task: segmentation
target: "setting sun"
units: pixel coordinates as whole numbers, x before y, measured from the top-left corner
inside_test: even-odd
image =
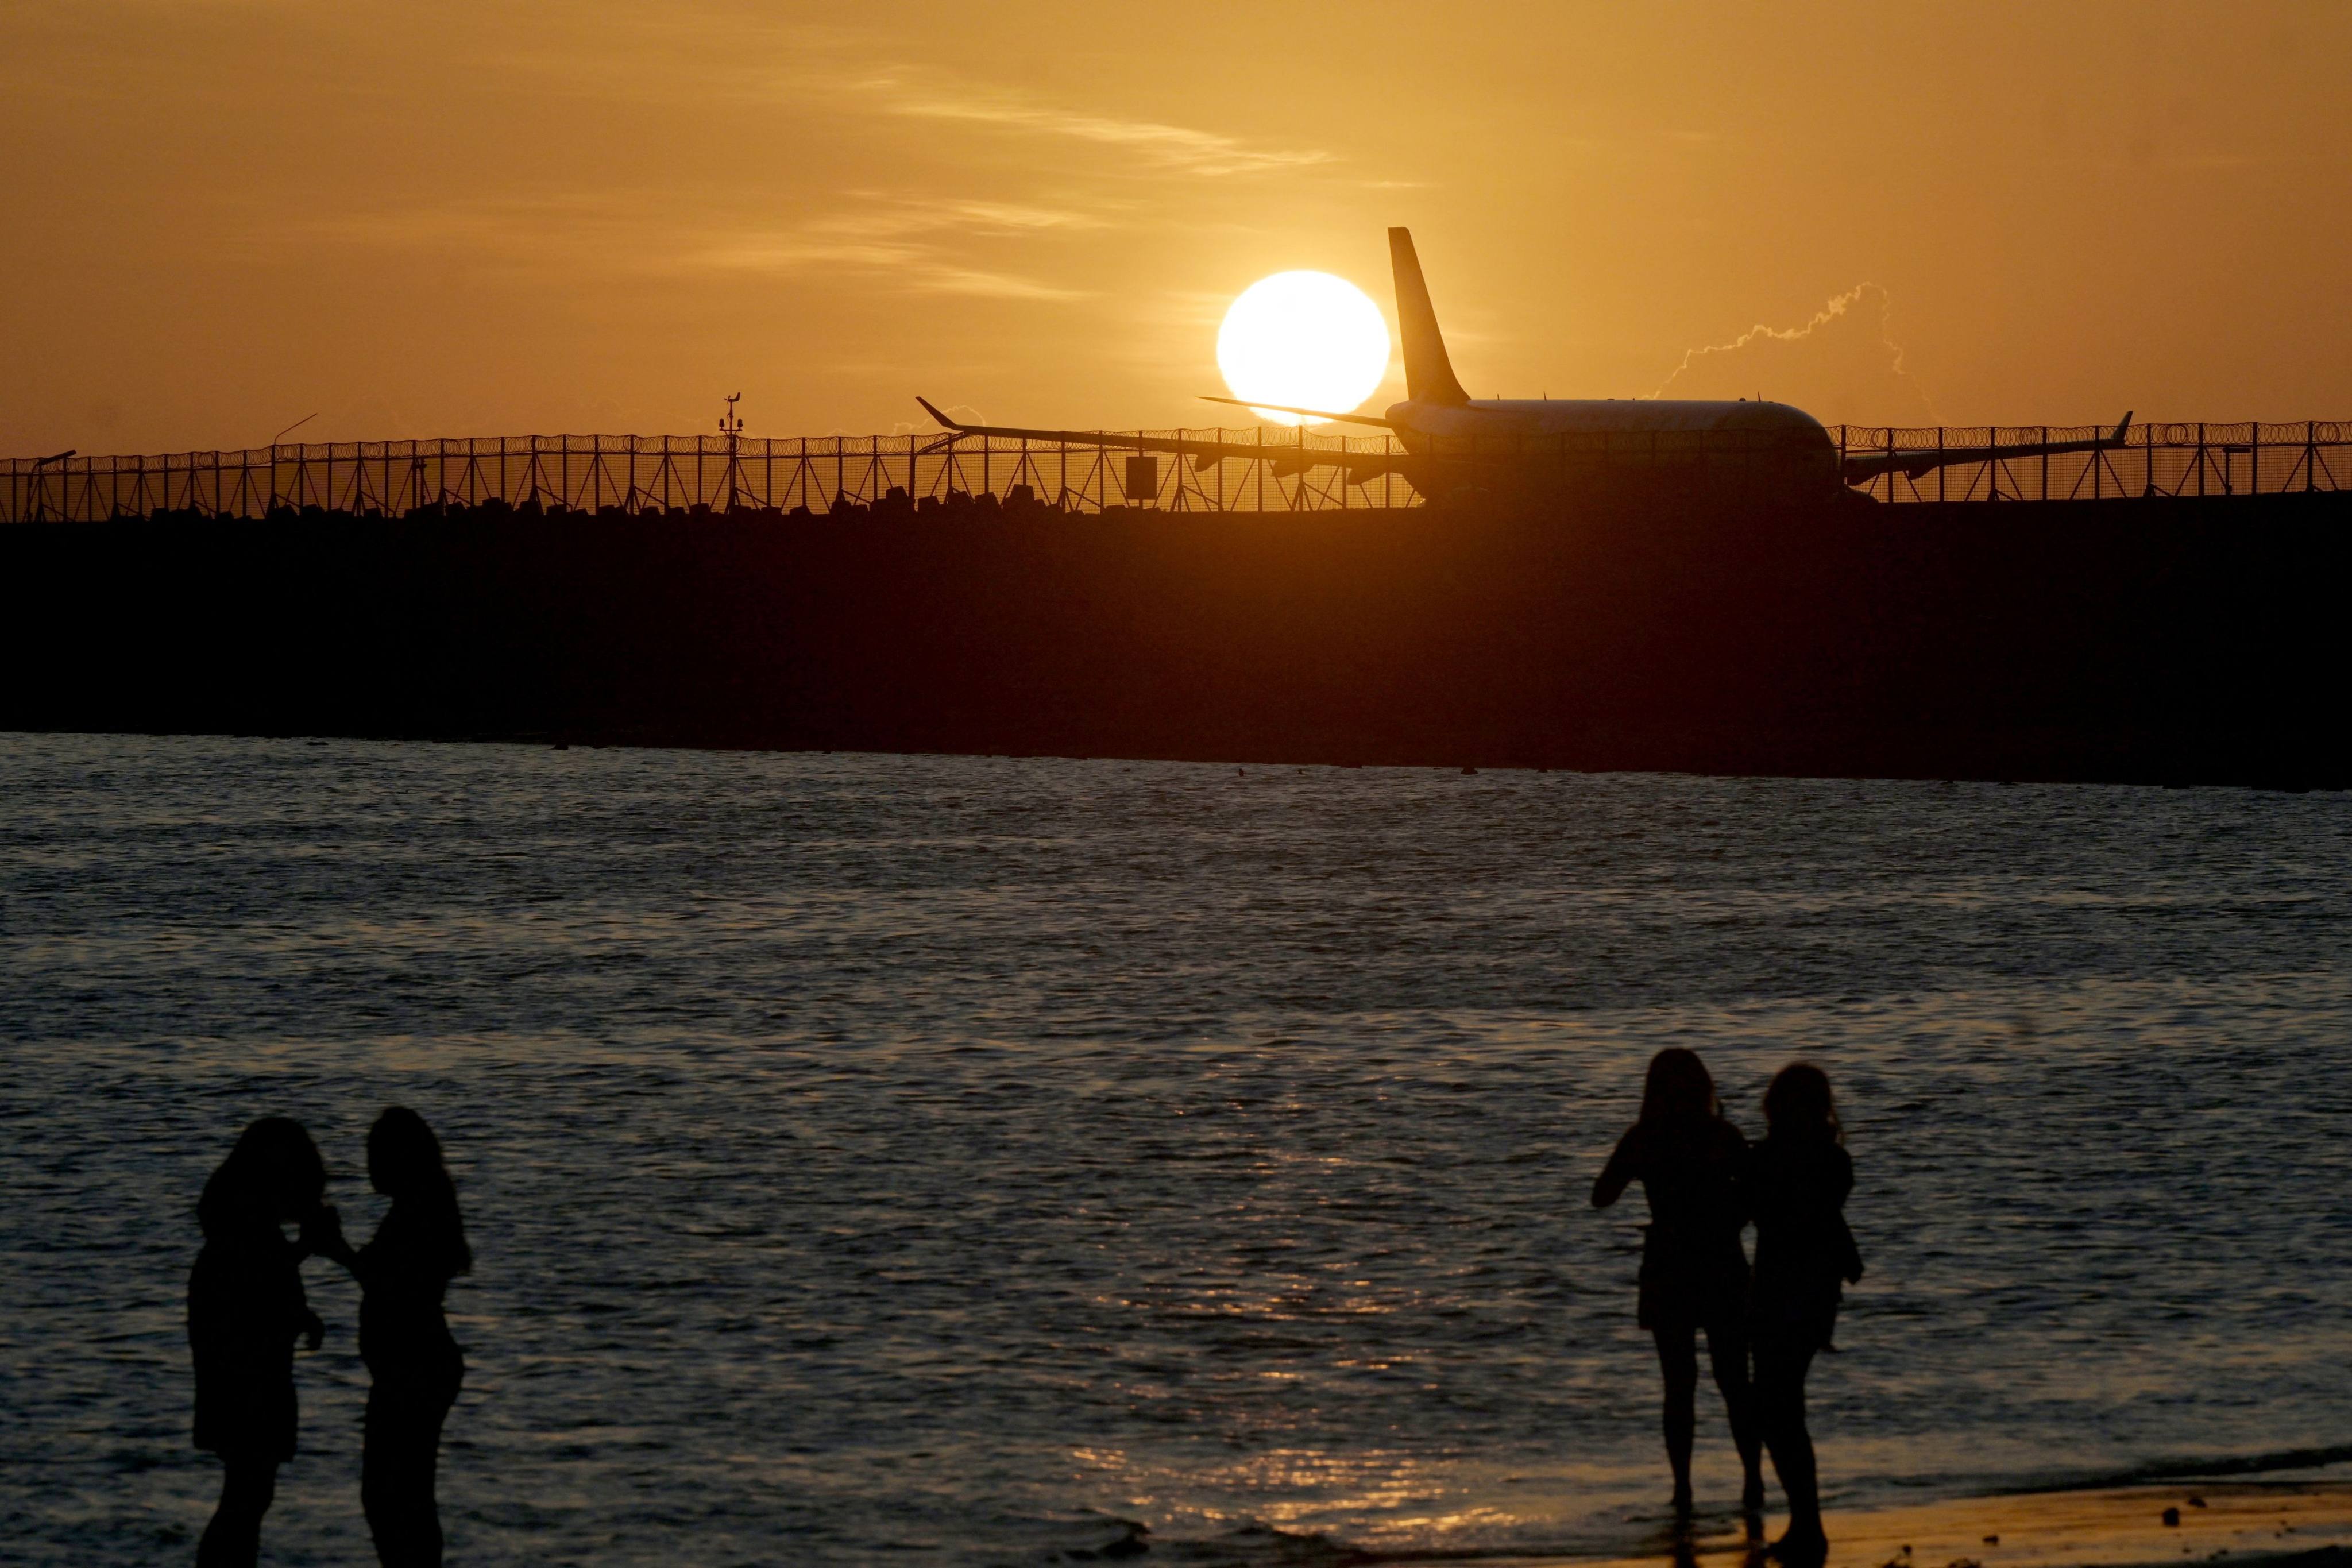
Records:
[[[1377,389],[1388,371],[1390,337],[1379,307],[1360,289],[1341,278],[1319,271],[1297,270],[1271,275],[1237,296],[1223,320],[1217,343],[1217,363],[1234,397],[1340,412],[1352,411]],[[1261,407],[1252,411],[1273,422],[1292,425],[1323,422]]]

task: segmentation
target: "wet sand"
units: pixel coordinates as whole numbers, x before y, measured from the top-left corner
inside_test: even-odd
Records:
[[[2179,1482],[1962,1499],[1879,1510],[1829,1512],[1830,1568],[2159,1568],[2169,1563],[2226,1562],[2233,1568],[2274,1568],[2290,1562],[2314,1568],[2346,1568],[2352,1561],[2352,1479],[2333,1469],[2323,1476],[2260,1481]],[[1608,1560],[1549,1557],[1503,1560],[1516,1568],[1655,1568],[1660,1563],[1738,1568],[1748,1559],[1749,1545],[1737,1528],[1700,1531],[1681,1552],[1671,1536],[1661,1535],[1654,1553]],[[1768,1533],[1777,1534],[1786,1521],[1777,1515],[1768,1520]]]

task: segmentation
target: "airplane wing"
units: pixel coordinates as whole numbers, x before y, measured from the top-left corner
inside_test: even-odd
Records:
[[[1239,398],[1198,394],[1200,400],[1257,410],[1262,409],[1303,416],[1313,418],[1371,426],[1392,430],[1400,428],[1396,422],[1386,417],[1352,413],[1342,413],[1263,403],[1254,403]]]
[[[1405,454],[1356,453],[1307,447],[1301,426],[1294,441],[1233,442],[1185,437],[1162,437],[1131,433],[1004,426],[957,421],[919,395],[915,401],[950,433],[921,449],[926,454],[944,449],[962,436],[979,436],[1044,441],[1104,449],[1173,454],[1191,458],[1197,472],[1229,458],[1268,461],[1278,479],[1321,467],[1344,467],[1350,484],[1360,484],[1391,471],[1404,473],[1411,459]]]
[[[1937,468],[1963,464],[2111,449],[2123,447],[2133,415],[2128,411],[2110,436],[2085,440],[1939,448],[1894,449],[1880,453],[1847,456],[1843,461],[1843,477],[1849,486],[1897,471],[1914,479]]]

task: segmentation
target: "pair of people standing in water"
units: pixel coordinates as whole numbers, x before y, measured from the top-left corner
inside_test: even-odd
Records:
[[[362,1495],[378,1556],[386,1568],[440,1563],[443,1546],[433,1485],[440,1429],[462,1381],[463,1362],[442,1313],[446,1285],[471,1264],[454,1191],[433,1131],[415,1112],[394,1107],[376,1120],[366,1142],[371,1183],[393,1205],[369,1245],[353,1250],[324,1197],[325,1170],[316,1145],[298,1121],[276,1116],[251,1124],[205,1184],[197,1212],[205,1240],[189,1280],[188,1327],[195,1373],[194,1444],[220,1457],[226,1470],[220,1503],[198,1546],[199,1568],[256,1563],[262,1519],[273,1498],[278,1469],[295,1452],[298,1412],[291,1363],[298,1337],[317,1350],[325,1326],[307,1304],[299,1267],[312,1253],[343,1264],[362,1286],[359,1348],[373,1377],[364,1426]],[[299,1224],[301,1239],[289,1243],[281,1226]]]
[[[1592,1188],[1593,1205],[1608,1207],[1635,1181],[1642,1182],[1650,1209],[1639,1282],[1639,1323],[1654,1336],[1665,1385],[1664,1428],[1678,1515],[1693,1507],[1690,1466],[1696,1422],[1696,1338],[1703,1332],[1744,1473],[1742,1510],[1758,1515],[1764,1502],[1761,1458],[1769,1451],[1790,1508],[1790,1527],[1771,1551],[1786,1563],[1819,1563],[1826,1553],[1814,1454],[1804,1415],[1804,1379],[1815,1353],[1830,1348],[1843,1284],[1860,1279],[1862,1261],[1842,1212],[1853,1178],[1826,1074],[1810,1063],[1793,1063],[1776,1075],[1763,1098],[1768,1136],[1753,1147],[1723,1115],[1711,1076],[1696,1053],[1678,1047],[1659,1052],[1649,1067],[1639,1121],[1621,1140]],[[1742,1248],[1741,1231],[1752,1222],[1758,1232],[1753,1272]]]

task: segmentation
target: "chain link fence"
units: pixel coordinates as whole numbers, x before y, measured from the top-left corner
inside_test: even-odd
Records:
[[[433,507],[504,506],[570,512],[758,510],[822,514],[961,503],[986,496],[1001,504],[1090,510],[1140,504],[1172,510],[1316,510],[1410,506],[1422,498],[1391,460],[1407,456],[1395,438],[1253,429],[1135,431],[1138,441],[1225,443],[1227,455],[1201,457],[1001,437],[920,435],[807,437],[549,436],[275,446],[235,451],[0,459],[0,522],[89,521],[173,514],[257,518],[286,511],[394,516]],[[1862,490],[1882,501],[2054,500],[2151,495],[2207,496],[2339,489],[2352,476],[2352,421],[2287,424],[2144,423],[2128,430],[2125,445],[2104,451],[1974,461],[1874,478]],[[1785,437],[1761,450],[1757,432],[1702,431],[1481,438],[1449,455],[1488,461],[1521,458],[1579,469],[1763,472],[1790,460]],[[1840,458],[2087,439],[2106,434],[2093,426],[1900,428],[1844,426],[1828,429]]]

